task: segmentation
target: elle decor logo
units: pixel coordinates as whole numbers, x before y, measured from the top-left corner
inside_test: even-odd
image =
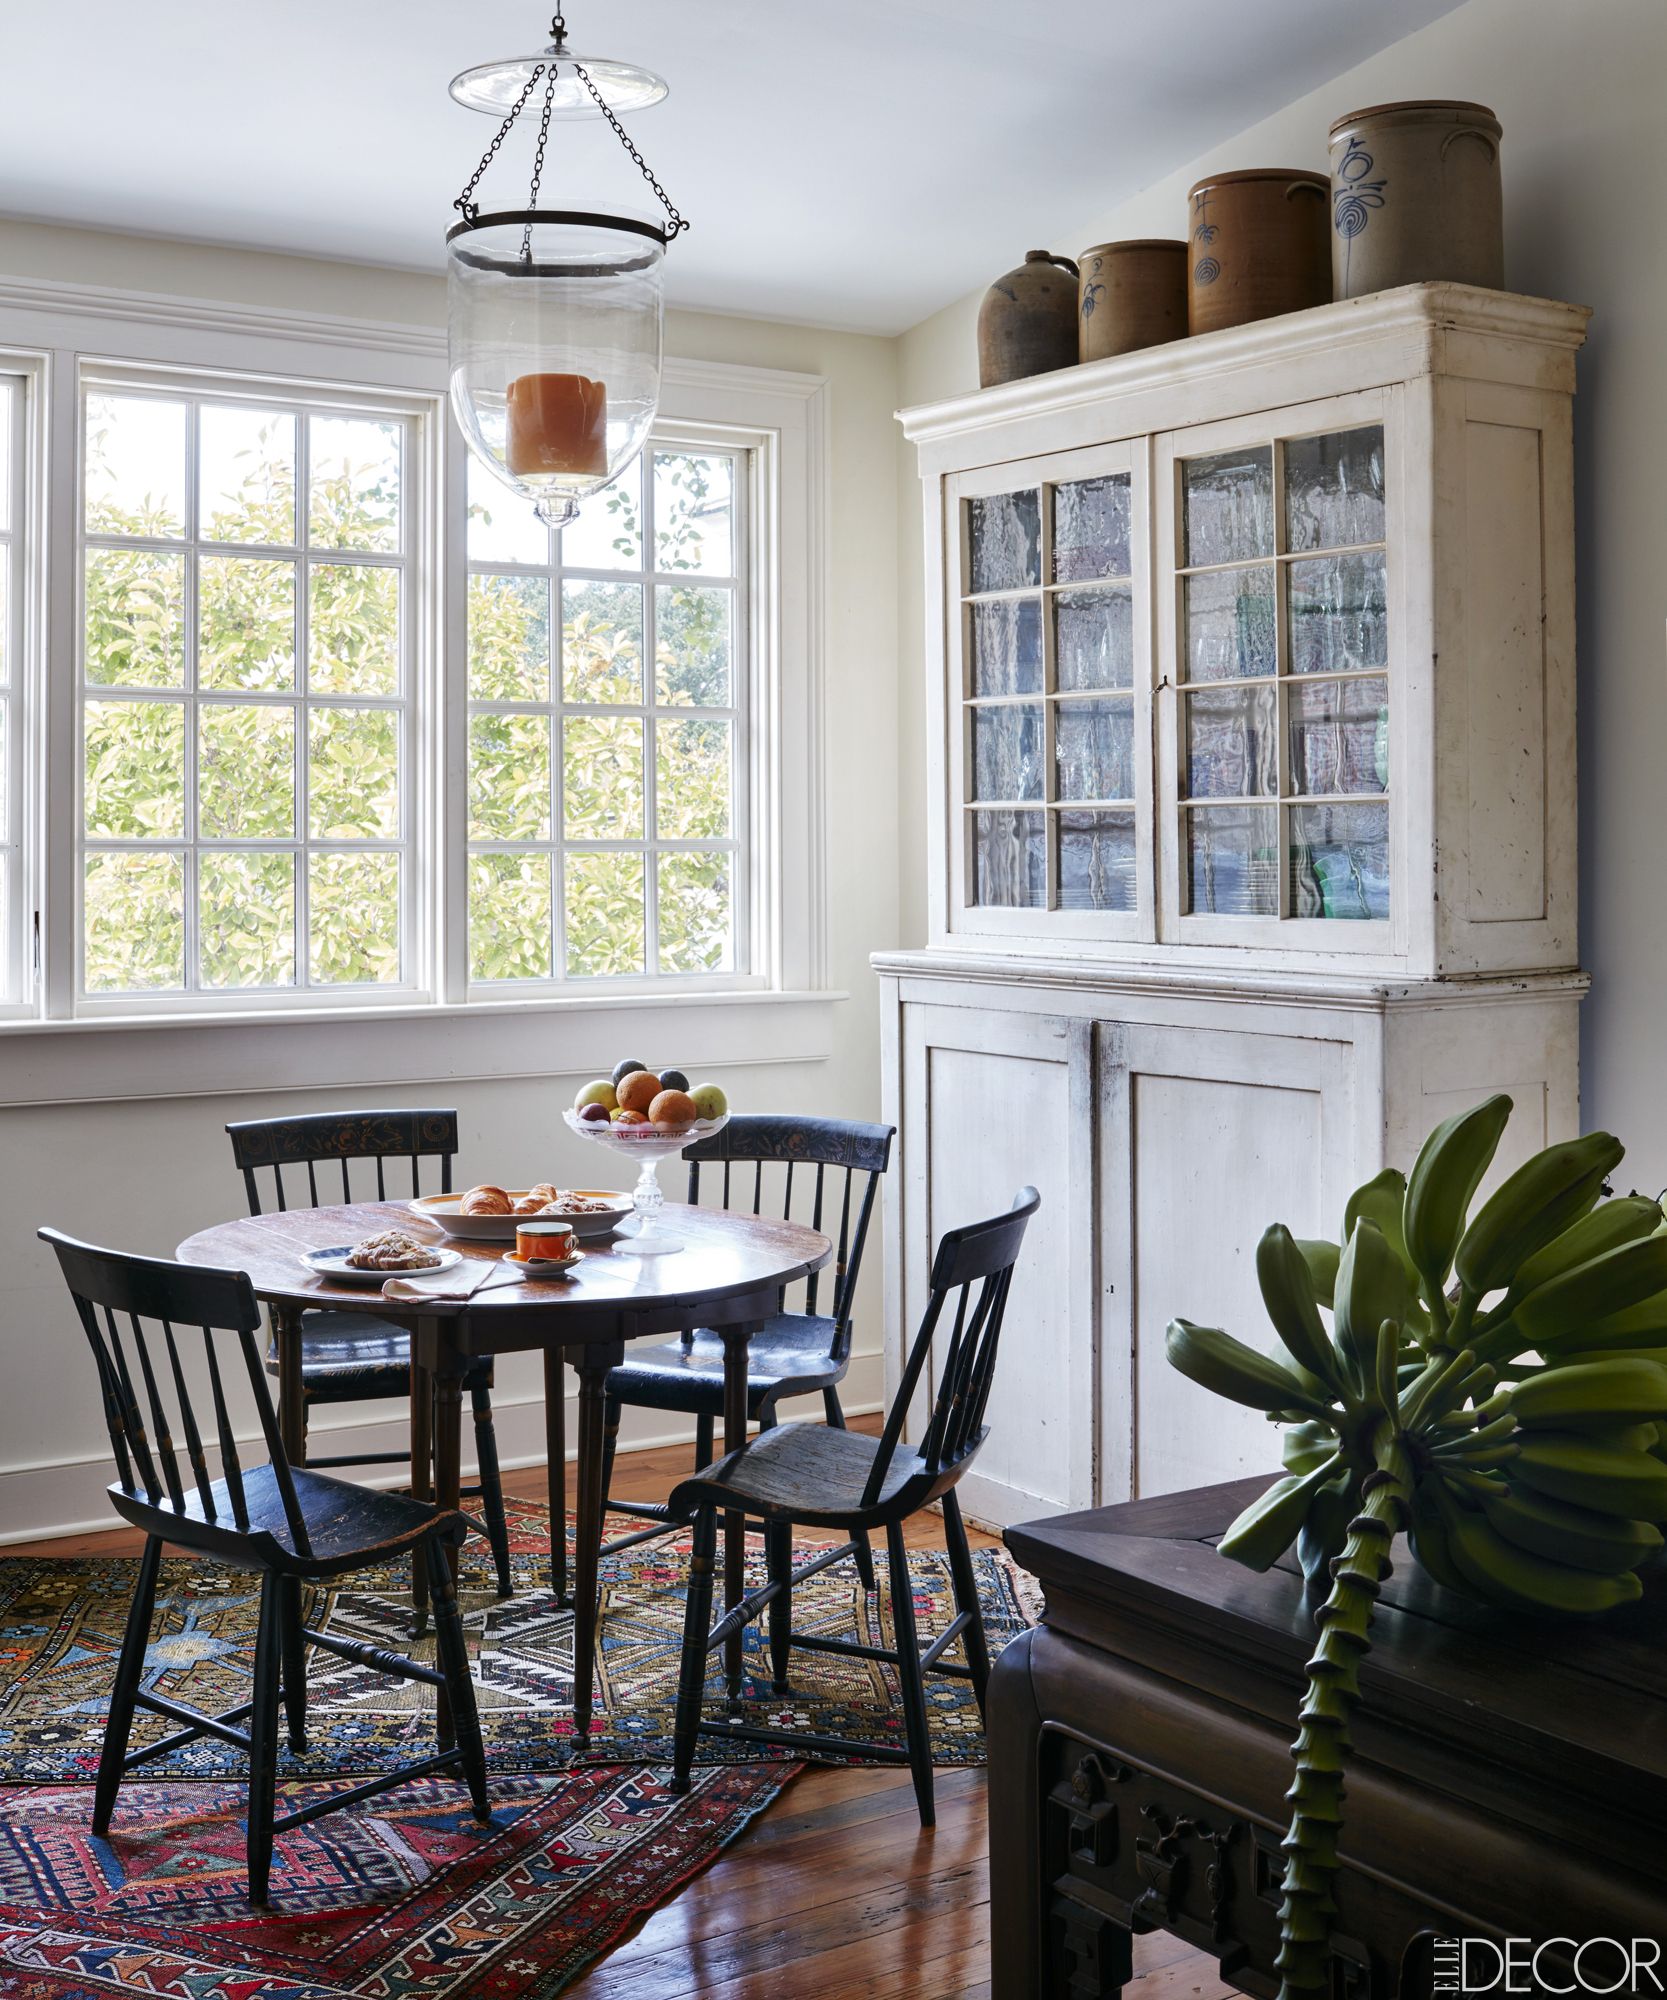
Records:
[[[1553,2000],[1570,1995],[1614,1996],[1614,2000],[1649,2000],[1649,1996],[1667,1994],[1663,1973],[1663,1947],[1660,1940],[1552,1937],[1544,1940],[1443,1938],[1434,1945],[1433,1994],[1440,2000],[1473,1995],[1524,1995]]]

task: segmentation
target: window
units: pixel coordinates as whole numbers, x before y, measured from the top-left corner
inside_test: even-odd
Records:
[[[1372,425],[1187,459],[1181,469],[1184,558],[1182,577],[1181,857],[1187,909],[1217,915],[1365,920],[1389,917],[1389,739],[1383,427]]]
[[[174,390],[116,379],[88,381],[83,391],[80,760],[81,990],[87,995],[277,996],[312,989],[335,996],[422,983],[415,938],[413,692],[409,416],[382,407]]]
[[[16,1007],[27,989],[30,899],[24,880],[25,773],[23,679],[23,555],[24,381],[19,375],[0,375],[0,1007]]]
[[[471,981],[481,984],[727,975],[746,965],[746,833],[745,454],[664,438],[559,536],[471,463],[469,538],[468,958]]]

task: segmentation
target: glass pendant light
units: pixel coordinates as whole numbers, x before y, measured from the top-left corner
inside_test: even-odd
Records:
[[[662,366],[663,260],[667,244],[688,226],[621,127],[616,111],[645,108],[667,95],[664,80],[635,64],[572,53],[561,14],[555,16],[550,46],[535,55],[484,64],[461,73],[449,87],[458,103],[501,117],[499,129],[455,204],[463,219],[448,232],[449,392],[468,447],[497,479],[529,499],[551,527],[573,520],[583,499],[609,485],[641,451],[658,407]],[[552,120],[598,116],[604,117],[666,210],[665,225],[586,210],[538,208],[538,197]],[[542,86],[542,110],[530,191],[525,208],[482,213],[474,192],[508,134]]]

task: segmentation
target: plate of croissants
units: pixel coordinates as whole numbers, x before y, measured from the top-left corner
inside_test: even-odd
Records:
[[[520,1190],[489,1183],[477,1185],[464,1192],[421,1197],[409,1203],[411,1210],[433,1222],[451,1237],[481,1241],[513,1241],[517,1223],[534,1216],[571,1222],[576,1237],[583,1239],[607,1235],[633,1210],[632,1196],[616,1190],[561,1188],[547,1181]]]

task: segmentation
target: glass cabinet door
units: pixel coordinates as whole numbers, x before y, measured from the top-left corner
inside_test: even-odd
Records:
[[[1176,503],[1173,772],[1166,774],[1176,816],[1175,864],[1180,915],[1255,920],[1383,921],[1390,916],[1389,812],[1390,740],[1384,424],[1379,420],[1308,435],[1269,435],[1174,460]]]
[[[1137,723],[1133,472],[1121,466],[1060,477],[1013,475],[1012,483],[959,498],[962,555],[959,592],[961,765],[957,795],[965,839],[960,901],[962,911],[1046,911],[1129,916],[1140,904],[1137,815],[1147,790]]]

